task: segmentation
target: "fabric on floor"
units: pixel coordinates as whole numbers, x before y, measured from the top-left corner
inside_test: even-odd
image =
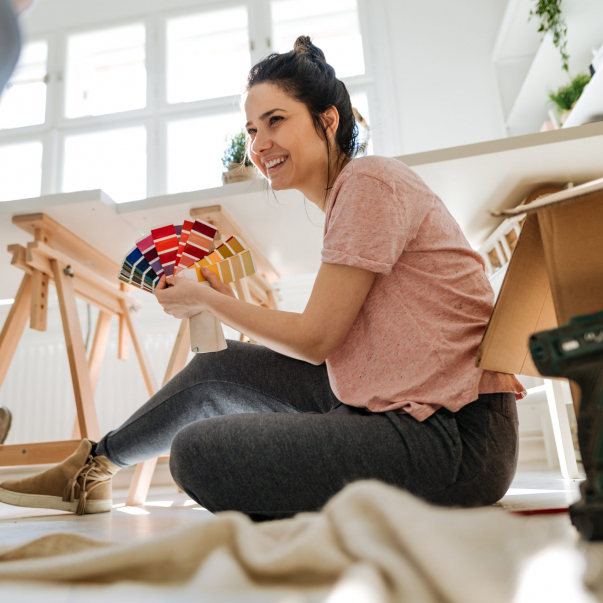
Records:
[[[520,565],[532,554],[559,537],[527,518],[513,517],[496,508],[450,509],[432,506],[396,488],[374,481],[353,483],[332,499],[321,512],[299,514],[295,518],[257,524],[241,513],[229,512],[131,544],[111,544],[72,534],[56,533],[20,545],[0,548],[0,581],[28,581],[35,590],[37,581],[69,582],[70,600],[95,601],[109,595],[112,602],[136,594],[136,600],[158,601],[160,593],[172,593],[170,600],[187,601],[249,601],[354,603],[474,603],[511,602]],[[46,585],[49,602],[53,592],[62,586]]]

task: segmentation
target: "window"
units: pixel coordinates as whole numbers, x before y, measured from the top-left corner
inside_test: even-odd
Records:
[[[102,188],[118,203],[159,195],[221,186],[222,162],[227,136],[242,130],[245,120],[237,106],[251,66],[273,51],[289,51],[300,34],[311,35],[350,92],[353,105],[371,127],[371,138],[365,152],[373,153],[373,135],[379,152],[384,139],[391,138],[391,123],[381,131],[378,108],[386,115],[387,94],[376,94],[374,74],[380,67],[367,51],[366,31],[370,32],[371,16],[377,8],[365,0],[206,0],[186,3],[190,8],[177,7],[169,0],[148,2],[94,3],[94,15],[81,3],[75,3],[63,28],[34,37],[51,26],[33,18],[29,38],[7,89],[0,97],[0,200],[24,198],[41,194]],[[106,25],[90,26],[91,17]],[[366,133],[359,125],[361,142]],[[365,19],[359,17],[370,6]]]
[[[305,0],[301,2],[297,0],[273,0],[271,4],[274,42],[276,51],[280,53],[292,50],[295,39],[301,34],[309,35],[315,44],[322,49],[329,63],[334,67],[339,78],[362,75],[365,71],[362,37],[360,33],[356,0]]]
[[[187,102],[227,96],[242,93],[251,64],[247,9],[243,6],[229,9],[179,17],[167,20],[167,97],[169,103]]]
[[[242,130],[244,123],[244,117],[238,112],[222,114],[193,119],[173,121],[168,124],[168,150],[167,193],[173,193],[221,186],[222,182],[221,177],[223,170],[221,159],[226,146],[226,138]]]
[[[4,129],[43,124],[45,120],[46,100],[47,89],[46,82],[48,46],[46,41],[39,41],[24,45],[18,64],[3,95],[0,96],[0,128]]]
[[[143,23],[129,26],[84,33],[70,36],[67,43],[66,92],[65,116],[69,118],[100,115],[142,108],[146,106],[145,28]]]
[[[64,143],[64,163],[62,183],[62,192],[69,192],[102,188],[116,203],[146,198],[146,129],[141,126],[67,136]]]
[[[42,142],[31,142],[0,146],[0,201],[6,201],[39,196],[41,191],[42,161],[43,148]]]

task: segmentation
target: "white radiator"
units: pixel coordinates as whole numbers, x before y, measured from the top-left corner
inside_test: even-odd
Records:
[[[51,294],[48,315],[48,327],[45,333],[26,328],[0,393],[0,405],[8,406],[13,414],[13,424],[5,444],[26,443],[70,439],[75,419],[75,403],[57,299]],[[101,434],[116,428],[147,400],[148,396],[132,344],[128,361],[118,361],[117,356],[117,319],[113,319],[109,342],[103,363],[95,398]],[[138,294],[144,308],[138,315],[140,329],[157,384],[161,385],[180,322],[165,314],[151,296]],[[290,311],[303,311],[309,297],[315,274],[285,278],[278,284],[284,299],[280,309]],[[88,329],[87,306],[78,300],[80,322],[84,336]],[[0,306],[0,326],[4,323],[11,306]],[[228,327],[224,327],[226,338],[238,339],[239,334]],[[92,309],[90,343],[94,332],[97,311]]]

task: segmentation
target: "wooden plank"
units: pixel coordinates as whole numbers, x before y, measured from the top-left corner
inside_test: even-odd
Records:
[[[258,305],[268,305],[269,302],[268,293],[271,287],[269,285],[269,289],[265,289],[253,278],[255,275],[246,278],[241,281],[246,284],[244,286],[253,297],[254,299],[248,300],[254,302],[257,300]]]
[[[120,360],[127,361],[129,357],[129,337],[127,325],[123,312],[122,306],[120,306],[120,310],[118,332],[118,359]],[[126,290],[127,285],[124,283],[121,284],[122,289]]]
[[[95,332],[92,345],[89,356],[88,362],[92,387],[93,391],[96,391],[102,365],[110,333],[111,319],[111,315],[105,312],[101,311],[98,316]]]
[[[41,213],[14,216],[12,220],[15,225],[30,233],[35,235],[36,229],[41,229],[51,234],[53,248],[71,258],[77,258],[79,262],[89,267],[96,274],[111,282],[116,280],[119,272],[119,266],[95,248],[45,214]]]
[[[38,443],[7,445],[0,445],[0,466],[4,467],[13,466],[49,464],[54,464],[62,462],[76,450],[82,441],[81,440],[69,440]]]
[[[244,301],[248,303],[252,302],[249,284],[247,281],[246,277],[245,279],[241,279],[234,282],[235,287],[237,294],[238,299]]]
[[[30,307],[30,328],[40,331],[46,331],[47,325],[47,316],[49,285],[49,276],[38,270],[34,270],[32,277],[32,287]]]
[[[109,312],[113,314],[117,314],[121,313],[121,308],[117,299],[110,291],[98,288],[95,284],[81,278],[81,274],[79,271],[74,275],[73,282],[74,290],[77,296],[98,308]],[[48,270],[52,271],[51,259],[40,253],[35,249],[26,249],[27,266],[33,275],[34,270],[39,270],[43,271]],[[50,279],[54,279],[53,274]]]
[[[48,260],[57,260],[63,264],[71,266],[75,276],[93,285],[112,296],[125,300],[131,305],[142,308],[142,304],[130,297],[124,289],[119,286],[122,284],[126,287],[128,286],[118,281],[116,272],[111,281],[101,278],[90,269],[76,260],[39,241],[34,241],[27,245],[26,261],[32,268],[45,270],[45,267],[49,265],[43,261],[45,257]]]
[[[212,205],[212,206],[193,208],[190,212],[191,219],[199,219],[211,223],[218,229],[223,240],[225,241],[228,235],[236,235],[241,237],[252,252],[258,271],[263,274],[270,281],[276,281],[280,280],[280,276],[277,271],[244,232],[224,209],[219,205]]]
[[[163,382],[163,387],[169,381],[186,366],[186,362],[190,351],[190,339],[189,320],[185,318],[181,320],[180,326],[178,332],[166,371]]]
[[[47,323],[48,294],[49,274],[34,269],[32,283],[30,319],[30,328],[39,331],[46,331]],[[51,240],[51,234],[47,229],[39,228],[35,228],[34,233],[34,240],[41,241],[46,244],[50,244]]]
[[[122,316],[124,317],[138,360],[149,396],[154,395],[158,389],[145,348],[140,335],[138,325],[130,309],[126,306],[124,300],[119,300],[122,307]]]
[[[80,432],[82,437],[97,441],[101,438],[94,403],[94,397],[85,348],[79,322],[72,280],[64,271],[65,266],[61,265],[58,261],[52,260],[53,275],[57,291],[67,351],[71,373]]]
[[[32,278],[29,274],[25,274],[14,301],[0,333],[0,389],[7,373],[17,347],[30,315],[31,280]]]
[[[27,252],[26,248],[21,245],[17,244],[12,244],[7,246],[7,251],[12,254],[11,265],[21,269],[28,274],[33,274],[33,269],[27,264],[26,257]]]
[[[101,368],[107,345],[110,331],[111,314],[100,310],[97,320],[93,341],[88,360],[92,390],[94,393],[96,390]],[[78,417],[76,415],[72,436],[73,439],[81,439]]]
[[[158,459],[154,458],[137,464],[132,482],[131,483],[126,502],[126,506],[134,506],[144,504],[147,496]]]
[[[163,381],[163,387],[179,372],[185,367],[190,349],[190,342],[189,319],[182,319]],[[139,505],[144,503],[146,499],[156,465],[158,459],[150,459],[137,465],[134,476],[131,483],[126,502],[127,505]]]
[[[278,310],[279,309],[278,304],[277,298],[275,294],[272,290],[268,290],[267,293],[269,299],[268,306],[270,308]]]

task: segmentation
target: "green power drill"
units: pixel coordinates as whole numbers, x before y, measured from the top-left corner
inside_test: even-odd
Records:
[[[559,377],[571,380],[578,384],[581,390],[581,402],[578,417],[578,442],[587,479],[581,485],[581,499],[570,507],[570,516],[573,524],[587,540],[603,540],[603,311],[574,317],[565,326],[533,334],[529,341],[530,352],[538,370],[544,377]]]

